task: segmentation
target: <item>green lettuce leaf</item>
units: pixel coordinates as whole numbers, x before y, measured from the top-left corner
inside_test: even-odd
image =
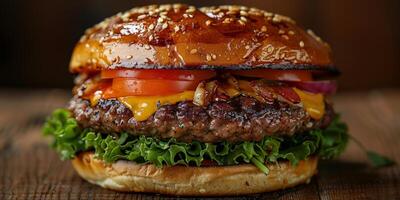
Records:
[[[97,158],[101,159],[109,163],[119,160],[128,160],[140,163],[151,163],[157,166],[189,165],[200,166],[204,160],[211,160],[220,165],[233,165],[241,163],[252,163],[267,175],[268,169],[264,163],[272,163],[281,160],[288,160],[294,165],[312,155],[318,155],[324,159],[330,159],[339,155],[344,149],[348,141],[347,128],[345,124],[339,121],[338,117],[333,121],[329,127],[323,130],[316,130],[301,134],[297,134],[291,137],[278,137],[268,136],[258,142],[248,142],[230,143],[226,142],[212,143],[205,143],[194,141],[190,143],[180,142],[173,138],[166,140],[160,140],[155,138],[143,136],[136,137],[125,133],[120,133],[118,137],[114,135],[99,133],[93,131],[89,129],[84,129],[80,128],[75,119],[71,117],[69,111],[61,109],[54,112],[48,119],[43,128],[44,135],[52,136],[54,140],[52,145],[59,154],[62,159],[71,159],[78,153],[84,151],[94,151]]]
[[[371,151],[366,151],[367,156],[368,158],[371,162],[373,166],[377,168],[381,167],[388,166],[395,164],[395,161],[394,161],[387,157],[379,154],[375,152]]]

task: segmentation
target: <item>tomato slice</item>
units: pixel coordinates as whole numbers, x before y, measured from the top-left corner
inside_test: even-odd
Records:
[[[252,70],[247,70],[231,71],[230,73],[234,75],[249,77],[250,77],[262,78],[271,80],[292,81],[312,81],[312,75],[310,71],[298,70],[281,70],[261,69],[256,69]]]
[[[173,80],[151,79],[145,80],[141,80],[129,78],[114,78],[112,85],[112,90],[105,94],[104,98],[109,98],[129,96],[160,96],[174,94],[189,90],[195,90],[200,81],[191,81]]]
[[[125,78],[148,79],[157,79],[178,80],[184,80],[188,81],[203,80],[211,78],[216,75],[216,71],[206,70],[164,70],[142,69],[117,69],[115,70],[103,70],[101,73],[101,78],[105,79],[116,78]]]

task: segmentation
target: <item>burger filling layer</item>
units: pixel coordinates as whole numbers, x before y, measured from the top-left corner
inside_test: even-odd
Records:
[[[140,163],[152,163],[158,166],[179,164],[201,166],[211,163],[219,165],[230,165],[242,163],[252,163],[267,173],[266,162],[275,162],[279,160],[290,160],[293,164],[312,155],[318,155],[324,158],[331,158],[339,154],[344,148],[348,138],[346,127],[335,115],[331,107],[325,100],[326,95],[334,93],[336,85],[329,81],[314,81],[310,72],[304,71],[256,70],[242,71],[226,71],[222,72],[193,70],[138,70],[106,70],[96,75],[83,74],[78,77],[74,91],[74,97],[70,103],[69,110],[57,110],[45,125],[44,132],[55,137],[54,146],[64,159],[68,159],[83,151],[94,151],[98,158],[111,162],[121,159],[134,161]]]

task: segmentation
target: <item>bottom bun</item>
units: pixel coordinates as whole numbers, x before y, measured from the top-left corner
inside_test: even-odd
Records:
[[[318,157],[312,157],[299,163],[295,167],[288,162],[281,162],[274,164],[267,164],[270,171],[267,176],[252,164],[244,164],[233,166],[194,167],[176,166],[159,168],[151,164],[138,164],[134,162],[121,160],[111,164],[107,164],[99,159],[95,159],[93,152],[85,152],[77,156],[72,162],[74,167],[81,177],[92,183],[102,186],[102,187],[119,191],[134,192],[144,192],[186,196],[209,196],[238,195],[258,193],[273,191],[295,186],[302,183],[308,183],[317,170]]]

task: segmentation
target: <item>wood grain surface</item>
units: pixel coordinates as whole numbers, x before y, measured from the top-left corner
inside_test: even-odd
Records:
[[[70,163],[60,161],[55,152],[48,147],[48,141],[41,136],[41,126],[47,116],[53,109],[65,106],[69,98],[68,91],[30,91],[0,90],[0,200],[17,199],[145,199],[173,199],[175,198],[149,194],[120,193],[106,190],[90,184],[81,179],[73,170]],[[365,154],[351,141],[346,151],[339,159],[321,163],[318,175],[307,185],[302,185],[288,190],[242,197],[227,197],[223,199],[305,199],[309,200],[318,199],[400,199],[400,169],[399,165],[378,169],[373,168],[368,163]],[[367,148],[386,155],[400,163],[400,91],[386,91],[373,91],[366,93],[355,93],[339,94],[334,99],[336,110],[342,113],[342,117],[349,124],[351,135],[361,141]]]

